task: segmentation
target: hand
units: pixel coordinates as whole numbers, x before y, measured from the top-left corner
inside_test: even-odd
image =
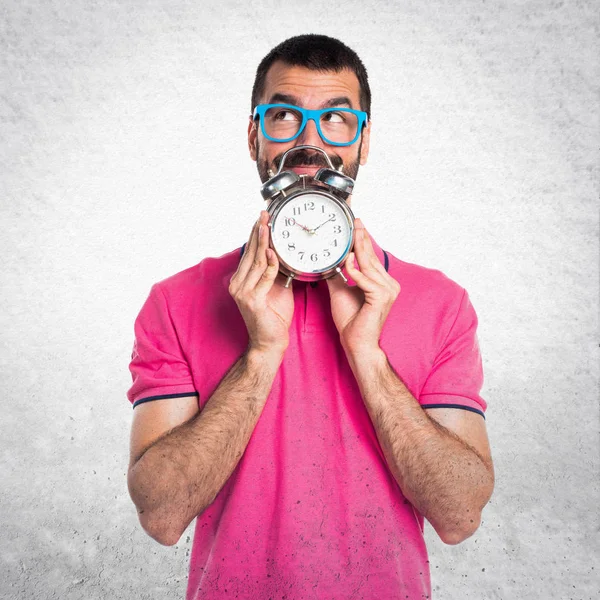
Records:
[[[335,218],[334,215],[327,220],[319,225],[315,228],[311,230],[311,234],[312,232],[313,234],[320,228],[327,223]]]
[[[236,302],[247,327],[249,338],[249,348],[268,353],[284,353],[289,341],[289,328],[292,320],[294,308],[293,292],[292,288],[284,288],[284,276],[278,277],[279,264],[276,254],[268,245],[269,238],[268,223],[269,214],[262,210],[260,217],[254,226],[237,270],[230,280],[229,292]]]
[[[295,220],[295,224],[299,226],[304,230],[310,233],[312,231],[309,228],[301,224],[296,221]]]
[[[370,239],[360,219],[356,219],[354,251],[349,254],[345,262],[345,267],[349,276],[355,281],[356,285],[351,287],[345,284],[339,276],[327,279],[330,295],[332,315],[345,351],[352,354],[380,351],[379,340],[383,326],[391,308],[401,289],[399,283],[387,273],[374,252]],[[355,255],[358,262],[358,270],[354,265]]]

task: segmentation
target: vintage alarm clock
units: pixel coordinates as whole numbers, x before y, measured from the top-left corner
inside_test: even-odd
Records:
[[[328,278],[338,274],[348,283],[340,267],[353,246],[354,228],[354,216],[346,201],[353,189],[354,180],[334,168],[326,152],[316,146],[303,145],[292,148],[284,153],[277,173],[262,186],[261,194],[269,203],[267,210],[270,216],[270,246],[277,254],[280,272],[287,276],[286,288],[293,279],[310,282]],[[283,169],[287,156],[298,150],[313,150],[323,153],[330,168],[320,168],[313,177],[305,174],[299,175],[292,171]]]

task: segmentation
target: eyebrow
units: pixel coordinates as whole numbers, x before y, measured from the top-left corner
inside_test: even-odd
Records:
[[[296,106],[300,106],[300,102],[298,98],[292,95],[281,93],[275,93],[270,98],[268,104],[274,104],[279,103],[290,104]],[[322,108],[327,108],[339,106],[347,106],[352,109],[352,104],[350,100],[347,96],[339,96],[328,100],[322,104]]]

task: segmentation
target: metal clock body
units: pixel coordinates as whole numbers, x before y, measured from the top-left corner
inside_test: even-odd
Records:
[[[265,183],[261,190],[263,197],[271,202],[267,209],[270,215],[270,245],[277,255],[281,272],[287,276],[286,288],[293,278],[302,281],[315,281],[328,278],[338,274],[346,280],[339,267],[353,247],[354,227],[354,216],[346,201],[353,188],[354,180],[335,170],[327,155],[322,149],[312,146],[299,146],[289,150],[283,155],[278,173]],[[301,149],[309,149],[323,152],[331,168],[322,168],[312,177],[282,170],[288,154]]]

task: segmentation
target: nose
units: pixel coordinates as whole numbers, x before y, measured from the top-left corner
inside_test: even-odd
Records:
[[[300,135],[297,140],[299,145],[310,145],[314,146],[321,147],[325,144],[318,132],[317,127],[315,122],[311,118],[307,123],[304,129]]]

